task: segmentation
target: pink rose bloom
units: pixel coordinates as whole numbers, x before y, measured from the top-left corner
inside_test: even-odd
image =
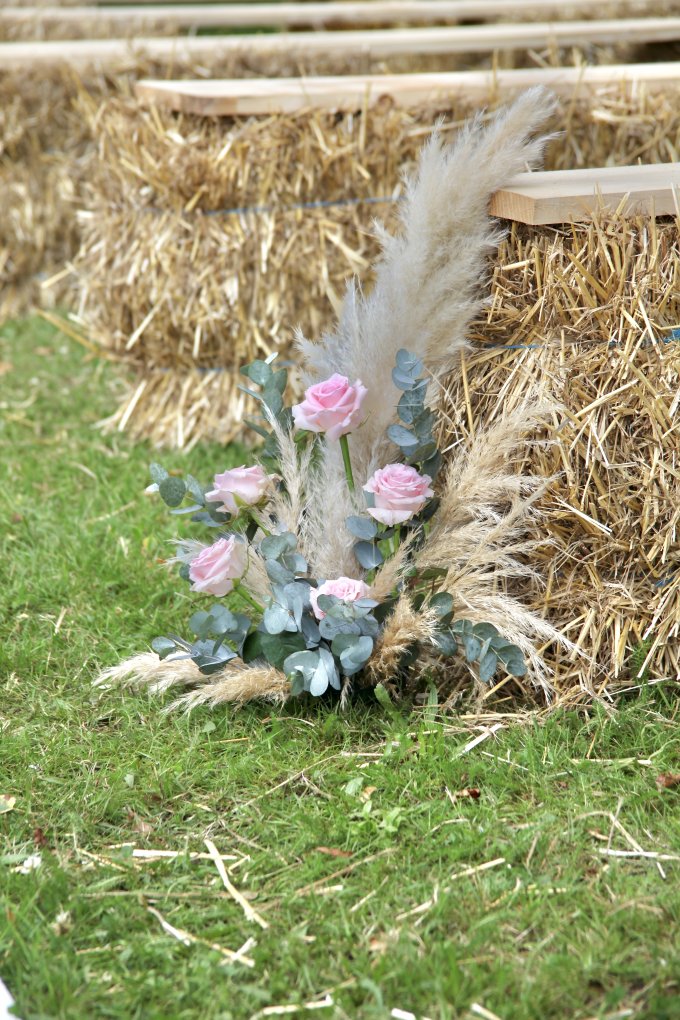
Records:
[[[220,511],[236,515],[240,509],[237,498],[241,506],[257,504],[262,500],[271,484],[271,478],[259,465],[248,468],[243,466],[215,475],[214,480],[215,489],[206,493],[206,500],[210,502],[221,502]]]
[[[329,440],[333,441],[357,428],[362,422],[362,404],[368,392],[359,379],[351,386],[348,378],[335,373],[328,380],[312,385],[306,390],[304,400],[291,408],[296,427],[318,433],[326,433]]]
[[[227,538],[221,538],[212,545],[203,549],[189,564],[189,575],[192,582],[191,590],[203,592],[218,596],[224,596],[232,590],[235,582],[241,579],[245,572],[247,564],[247,546],[233,535]]]
[[[374,496],[374,507],[368,508],[368,514],[380,522],[389,526],[402,523],[408,520],[421,510],[428,498],[433,496],[433,490],[428,486],[432,480],[428,475],[420,475],[412,466],[401,464],[392,464],[376,471],[363,488]]]
[[[370,590],[364,581],[344,577],[340,577],[334,580],[327,580],[316,588],[310,588],[310,599],[315,617],[319,620],[323,619],[326,614],[318,606],[318,597],[322,595],[332,595],[345,602],[354,602],[369,595]]]

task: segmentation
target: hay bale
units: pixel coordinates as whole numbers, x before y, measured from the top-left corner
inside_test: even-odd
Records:
[[[89,158],[97,152],[92,126],[99,105],[114,96],[132,96],[134,82],[143,77],[170,78],[293,76],[301,74],[350,74],[442,70],[479,64],[474,58],[436,56],[404,56],[382,61],[358,54],[350,60],[336,57],[310,60],[281,57],[234,57],[192,64],[171,64],[154,62],[132,52],[129,60],[107,73],[90,69],[80,75],[68,68],[30,68],[24,71],[0,71],[0,171],[12,179],[36,181],[27,191],[24,205],[17,191],[12,219],[0,226],[0,274],[0,323],[6,315],[24,312],[36,304],[73,303],[73,294],[69,275],[58,277],[58,285],[45,290],[43,282],[66,268],[79,248],[79,230],[74,215],[75,207],[85,204],[84,184],[88,177]],[[72,185],[74,204],[63,210],[54,204],[60,194],[69,194]],[[513,54],[502,54],[498,66],[512,66]],[[24,265],[25,276],[10,268],[10,253],[12,266]],[[26,246],[29,250],[15,255],[17,248]],[[70,216],[68,230],[64,231],[65,217]],[[41,225],[37,236],[34,229],[37,221]]]
[[[680,423],[680,336],[672,332],[680,323],[680,271],[679,222],[610,218],[565,229],[514,227],[495,264],[490,308],[472,331],[477,349],[465,362],[465,375],[452,386],[445,405],[451,423],[449,442],[460,443],[537,385],[549,387],[565,405],[544,437],[551,443],[532,450],[522,468],[551,480],[543,498],[533,537],[546,540],[531,562],[547,583],[535,591],[534,606],[583,650],[583,656],[568,656],[552,648],[547,655],[560,693],[567,701],[640,682],[639,675],[680,679],[680,550],[677,537],[680,524]]]
[[[454,131],[470,109],[461,103],[452,109],[407,112],[388,105],[347,116],[319,112],[245,120],[217,120],[176,115],[115,98],[102,108],[94,126],[99,148],[88,209],[82,223],[84,245],[77,263],[81,293],[79,316],[96,339],[142,375],[111,423],[160,443],[190,445],[206,435],[226,441],[239,433],[242,407],[236,386],[238,366],[252,358],[290,349],[293,328],[299,323],[308,336],[318,336],[330,323],[349,274],[365,278],[377,248],[369,226],[372,215],[394,217],[395,205],[342,204],[379,196],[399,196],[401,170],[409,167],[440,112],[447,113],[447,131]],[[554,168],[676,160],[680,129],[679,90],[651,98],[618,86],[593,98],[564,103],[558,127],[565,132],[548,151],[547,166]],[[193,401],[188,372],[201,382]],[[227,215],[224,210],[254,208],[259,211]],[[173,413],[181,394],[181,416]]]

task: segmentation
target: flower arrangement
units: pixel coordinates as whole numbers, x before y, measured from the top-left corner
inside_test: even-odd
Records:
[[[405,592],[415,610],[430,613],[429,643],[442,656],[455,655],[460,648],[469,662],[477,662],[479,680],[489,682],[500,666],[515,676],[524,676],[527,668],[520,647],[504,639],[492,623],[453,617],[453,596],[440,586],[448,571],[444,566],[419,569],[414,553],[423,545],[438,507],[431,484],[443,461],[433,435],[436,415],[424,406],[428,385],[421,359],[400,348],[392,374],[395,387],[403,392],[396,406],[399,421],[386,430],[400,460],[378,468],[358,489],[352,468],[350,438],[362,428],[367,387],[338,374],[307,388],[303,401],[289,408],[282,403],[287,381],[287,369],[275,370],[271,361],[257,361],[241,370],[260,390],[247,390],[262,403],[264,423],[271,422],[276,431],[254,425],[264,440],[269,473],[261,465],[242,467],[214,476],[214,489],[169,476],[159,464],[152,465],[153,486],[175,514],[190,514],[194,523],[219,529],[219,538],[197,551],[195,543],[179,546],[180,572],[196,592],[221,597],[235,593],[245,609],[244,613],[217,602],[195,613],[189,622],[196,639],[190,642],[176,636],[158,637],[151,645],[161,659],[189,658],[207,676],[222,670],[237,657],[245,664],[264,663],[282,671],[291,685],[291,693],[319,696],[361,675],[369,663],[386,621]],[[346,517],[345,527],[352,539],[356,576],[314,577],[294,532],[282,530],[271,499],[278,486],[288,498],[282,467],[283,438],[312,471],[322,455],[322,446],[334,443],[340,447],[348,497],[357,512]],[[371,585],[380,569],[392,558],[400,558],[391,589],[374,599]],[[269,591],[260,603],[261,579],[263,569],[269,581]],[[421,653],[416,641],[405,653],[407,659]],[[396,664],[395,677],[404,665]]]
[[[249,424],[263,440],[259,464],[217,474],[209,486],[171,476],[158,464],[152,465],[152,485],[174,514],[185,515],[217,536],[211,544],[180,539],[174,561],[199,598],[214,597],[188,621],[193,640],[170,634],[153,641],[153,650],[104,673],[102,679],[134,678],[162,688],[179,683],[193,688],[181,701],[186,705],[343,692],[354,686],[398,685],[420,671],[458,663],[487,683],[500,672],[549,689],[549,678],[536,643],[562,639],[547,622],[525,608],[508,584],[532,574],[521,558],[529,548],[522,528],[543,481],[515,473],[508,462],[547,409],[540,395],[504,412],[464,449],[455,440],[440,450],[442,380],[457,367],[467,324],[481,305],[480,284],[485,258],[500,236],[486,213],[490,194],[540,155],[545,140],[531,136],[553,110],[554,100],[542,90],[530,90],[485,127],[473,120],[449,149],[435,136],[422,152],[417,177],[408,183],[400,237],[382,234],[383,252],[369,297],[350,284],[337,330],[316,344],[297,336],[304,367],[305,398],[290,408],[284,401],[289,375],[273,356],[242,368],[262,414]]]

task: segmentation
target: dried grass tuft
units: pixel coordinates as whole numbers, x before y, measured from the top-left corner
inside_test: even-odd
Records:
[[[145,653],[133,657],[103,672],[97,679],[98,687],[110,684],[128,683],[138,686],[147,685],[152,692],[162,692],[176,686],[188,686],[193,689],[175,701],[169,708],[181,707],[189,710],[201,704],[216,705],[226,703],[240,705],[252,700],[267,700],[282,704],[290,694],[290,684],[283,673],[267,665],[254,664],[247,666],[238,660],[231,663],[228,669],[213,677],[205,676],[191,660],[160,660],[155,653]]]
[[[366,678],[371,685],[384,684],[393,684],[399,675],[399,669],[402,659],[410,653],[415,645],[431,645],[437,626],[437,616],[431,611],[415,611],[407,595],[402,595],[396,604],[392,613],[386,621],[366,670]]]

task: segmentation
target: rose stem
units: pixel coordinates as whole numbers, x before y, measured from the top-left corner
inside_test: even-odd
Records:
[[[341,449],[343,458],[345,473],[349,490],[353,494],[355,490],[355,485],[352,470],[347,435],[342,435],[339,439]]]
[[[236,583],[233,589],[241,598],[252,606],[256,610],[261,613],[264,611],[263,606],[258,603],[242,586],[240,583]]]
[[[263,533],[267,537],[271,537],[271,533],[263,523],[261,517],[257,515],[251,511],[250,516],[251,518]]]

